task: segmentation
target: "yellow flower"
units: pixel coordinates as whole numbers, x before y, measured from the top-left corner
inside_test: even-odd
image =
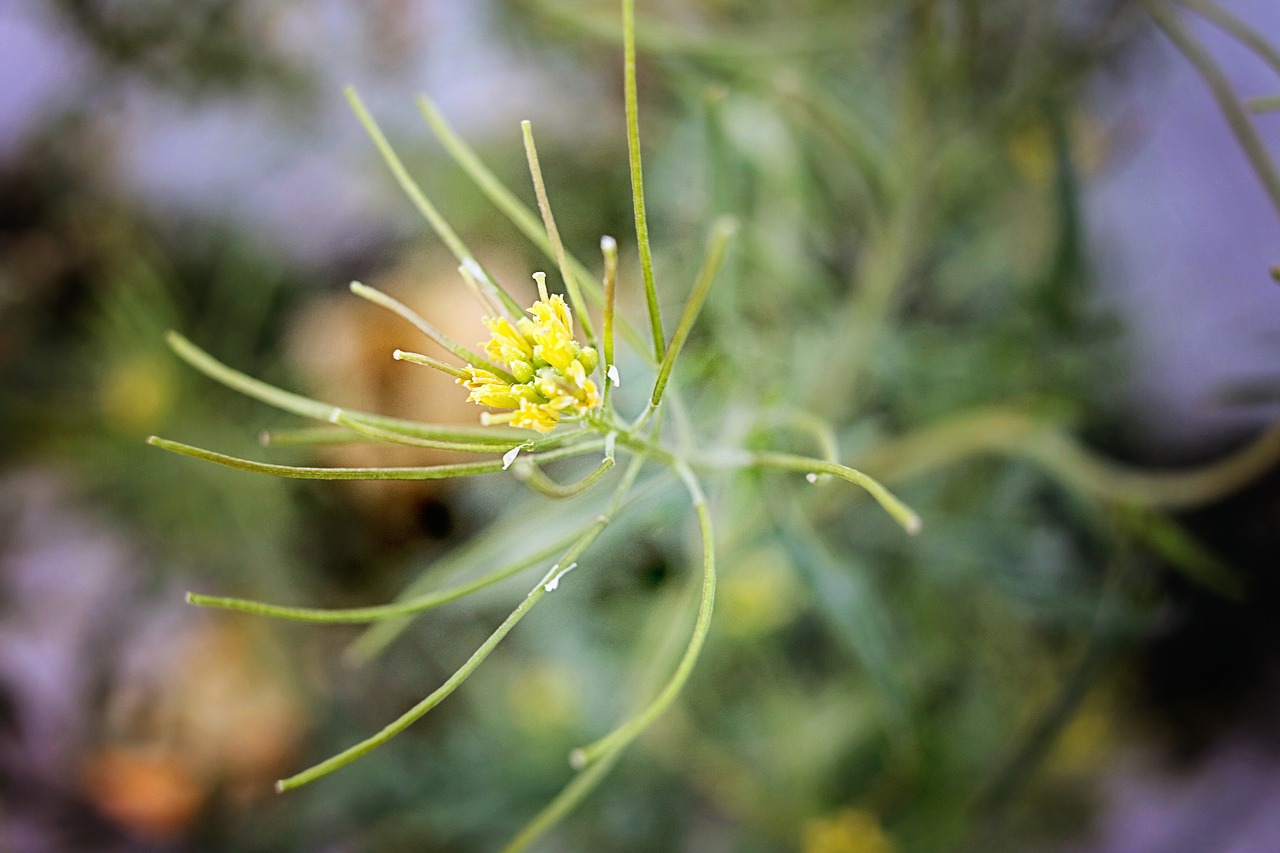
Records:
[[[895,853],[896,846],[883,830],[876,816],[862,809],[848,808],[828,818],[812,821],[805,830],[803,848],[804,853]]]
[[[504,423],[545,433],[550,432],[561,420],[584,417],[600,406],[602,397],[590,375],[599,361],[595,349],[581,346],[574,338],[572,312],[560,294],[547,296],[544,289],[541,298],[528,309],[529,315],[513,322],[505,317],[486,317],[483,321],[491,333],[491,339],[483,344],[484,353],[496,363],[503,365],[515,381],[510,382],[489,370],[468,365],[464,369],[468,377],[457,380],[470,390],[468,401],[512,412],[482,415],[482,424]]]

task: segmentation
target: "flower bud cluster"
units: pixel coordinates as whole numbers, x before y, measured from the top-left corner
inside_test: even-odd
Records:
[[[481,415],[483,424],[504,423],[545,433],[551,431],[562,419],[583,417],[601,406],[601,396],[590,375],[597,366],[598,356],[594,348],[581,346],[574,338],[572,313],[561,295],[556,294],[536,301],[528,311],[528,315],[513,322],[505,317],[487,317],[483,320],[491,333],[491,339],[483,345],[485,354],[497,364],[505,365],[513,382],[489,370],[468,365],[464,369],[468,376],[457,381],[470,389],[469,401],[511,412]]]

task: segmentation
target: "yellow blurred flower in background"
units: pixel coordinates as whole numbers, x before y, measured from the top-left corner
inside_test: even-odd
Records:
[[[815,820],[809,823],[805,830],[803,848],[804,853],[896,853],[897,847],[883,830],[877,817],[864,809],[847,808],[830,817]]]

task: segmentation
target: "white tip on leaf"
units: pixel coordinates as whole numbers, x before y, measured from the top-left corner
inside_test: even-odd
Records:
[[[812,472],[805,474],[805,479],[812,484],[816,484],[819,479],[819,474]]]
[[[335,424],[339,423],[343,413],[340,408],[335,407],[331,411],[328,417],[328,421]]]
[[[620,376],[616,364],[610,364],[606,372],[609,379],[614,387],[620,387]]]
[[[615,251],[617,247],[617,241],[611,236],[605,235],[601,237],[600,243],[602,251],[609,252]]]

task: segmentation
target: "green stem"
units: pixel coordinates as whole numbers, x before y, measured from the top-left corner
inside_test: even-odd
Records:
[[[787,409],[765,414],[763,420],[765,425],[787,427],[806,433],[811,436],[821,451],[821,459],[838,464],[840,456],[835,431],[827,421],[808,411]]]
[[[363,103],[354,87],[347,87],[345,93],[353,111],[378,150],[399,185],[433,230],[447,246],[460,263],[478,270],[482,279],[515,315],[519,316],[523,309],[483,269],[467,247],[414,180]]]
[[[534,462],[527,458],[517,460],[512,470],[514,475],[526,485],[545,496],[557,499],[565,499],[583,493],[597,482],[615,466],[615,459],[611,456],[606,456],[597,467],[581,479],[573,483],[562,485],[549,478]]]
[[[486,369],[510,383],[514,383],[516,378],[508,372],[452,339],[400,301],[372,287],[353,281],[350,285],[351,292],[355,295],[392,312],[413,325],[420,331],[443,348],[472,365]]]
[[[356,433],[383,442],[432,449],[472,453],[498,453],[511,450],[517,447],[532,452],[549,449],[563,444],[567,440],[583,434],[580,433],[568,433],[530,442],[512,441],[509,445],[497,445],[486,443],[467,443],[443,441],[402,434],[398,432],[365,424],[340,409],[335,408],[330,416],[330,422],[343,426]]]
[[[1258,96],[1245,99],[1245,104],[1250,111],[1255,113],[1274,112],[1280,111],[1280,95],[1271,95],[1269,96]]]
[[[615,749],[572,778],[553,800],[545,807],[502,849],[501,853],[521,853],[549,830],[559,824],[588,794],[592,792],[613,768],[621,756],[623,749]]]
[[[209,378],[245,395],[271,406],[302,417],[327,422],[335,406],[283,390],[234,369],[220,362],[175,331],[168,331],[165,340],[178,357]],[[425,424],[363,412],[349,412],[347,414],[363,423],[419,437],[466,442],[492,443],[501,447],[508,447],[521,440],[511,432],[481,427],[467,428]]]
[[[586,768],[611,753],[621,751],[669,708],[684,687],[699,657],[710,627],[714,604],[716,581],[714,534],[706,501],[696,477],[682,462],[676,468],[689,491],[698,520],[703,552],[703,577],[700,603],[694,628],[688,645],[672,677],[649,705],[607,735],[590,744],[573,751],[570,757],[571,765],[579,769]]]
[[[604,265],[603,278],[603,292],[604,298],[602,327],[602,356],[599,366],[601,372],[602,394],[601,408],[605,411],[611,411],[609,406],[614,380],[618,375],[615,358],[614,341],[614,328],[617,270],[618,257],[616,240],[609,236],[603,236],[600,242]]]
[[[1280,423],[1276,423],[1238,451],[1207,465],[1183,471],[1144,471],[1100,457],[1053,425],[1016,411],[991,410],[962,415],[886,444],[859,459],[861,466],[895,482],[916,477],[976,454],[993,454],[1029,460],[1074,489],[1105,500],[1169,509],[1189,508],[1221,498],[1250,483],[1280,461]]]
[[[263,447],[285,447],[359,443],[370,443],[370,438],[352,432],[348,430],[323,427],[283,430],[263,430],[258,437]],[[500,452],[500,448],[494,447],[492,452]]]
[[[418,467],[357,468],[292,466],[258,462],[224,454],[152,436],[147,439],[147,443],[171,452],[241,470],[287,478],[333,480],[436,480],[503,472],[507,464],[502,460]],[[539,456],[540,460],[547,461],[579,454],[600,447],[604,442],[600,440],[548,452]]]
[[[614,336],[614,326],[618,256],[616,239],[605,235],[601,240],[601,249],[604,263],[603,284],[604,305],[603,310],[603,334],[602,353],[606,367],[615,365]]]
[[[573,307],[588,343],[595,347],[594,331],[576,279],[569,266],[566,252],[553,215],[540,166],[535,142],[532,133],[531,122],[527,120],[521,122],[522,136],[537,201],[547,235]]]
[[[837,463],[814,458],[782,453],[763,452],[750,454],[748,467],[769,468],[809,473],[815,477],[820,474],[831,474],[863,488],[910,534],[914,535],[920,531],[922,523],[918,515],[874,478],[853,468]]]
[[[665,340],[656,291],[644,195],[638,120],[638,102],[636,78],[635,19],[635,0],[623,0],[624,82],[624,91],[628,149],[635,225],[647,306],[649,314],[655,359],[661,363],[665,354]]]
[[[505,637],[545,594],[554,589],[559,578],[600,534],[609,519],[603,515],[565,553],[494,632],[484,641],[458,670],[436,690],[376,734],[324,761],[300,773],[277,782],[276,787],[279,792],[295,789],[342,768],[387,742],[423,716],[447,697],[471,675]]]
[[[729,217],[721,217],[714,226],[703,265],[681,315],[676,331],[661,363],[650,400],[655,409],[661,399],[675,362],[699,314],[722,262],[728,242],[737,231],[737,221]]]
[[[1153,19],[1197,71],[1209,89],[1277,211],[1280,212],[1280,175],[1265,145],[1239,101],[1236,91],[1226,76],[1199,42],[1183,24],[1178,17],[1157,0],[1149,0],[1146,5]],[[1211,5],[1201,2],[1193,6],[1202,12]]]
[[[397,349],[392,352],[393,359],[431,368],[451,376],[455,379],[464,381],[471,378],[471,375],[464,370],[437,359],[415,352]]]
[[[1253,52],[1266,63],[1276,74],[1280,74],[1280,51],[1266,37],[1217,3],[1212,0],[1179,0],[1183,5],[1190,8],[1214,24]]]
[[[557,554],[601,524],[598,519],[593,525],[561,539],[529,556],[455,588],[414,597],[384,605],[338,609],[284,606],[240,598],[212,596],[189,592],[186,599],[192,605],[237,611],[266,617],[293,621],[328,624],[370,623],[385,619],[414,615],[454,601],[507,579]]]
[[[477,186],[485,196],[517,229],[549,258],[555,261],[555,253],[539,218],[499,181],[493,173],[452,128],[433,102],[423,94],[418,97],[419,108],[434,134],[457,164]],[[587,296],[599,304],[603,299],[601,289],[585,266],[570,252],[567,256],[570,270]],[[651,346],[643,340],[639,332],[624,318],[619,318],[618,327],[623,335],[646,363],[657,366],[658,360],[654,358]],[[523,310],[517,309],[512,316],[520,316]]]

